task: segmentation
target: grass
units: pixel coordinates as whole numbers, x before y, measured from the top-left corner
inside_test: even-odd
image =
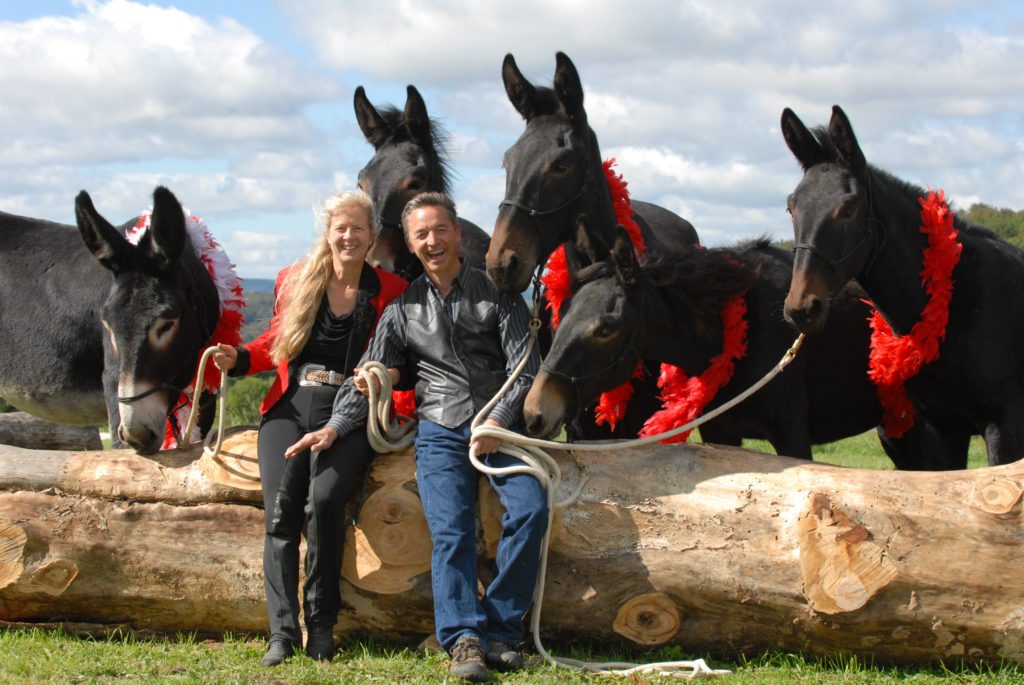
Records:
[[[458,682],[446,676],[447,660],[439,655],[423,656],[411,650],[373,641],[352,643],[331,664],[319,663],[302,656],[270,670],[258,665],[265,645],[262,641],[228,638],[223,641],[200,641],[190,636],[139,642],[130,635],[117,635],[104,639],[80,639],[59,631],[37,630],[0,631],[0,683],[35,685],[93,683],[216,684],[294,685],[424,683]],[[764,684],[959,683],[983,685],[1008,685],[1021,682],[1024,672],[1015,666],[912,669],[878,668],[854,659],[809,660],[791,654],[777,653],[731,663],[709,660],[710,665],[734,671],[720,682],[733,684]],[[544,665],[516,674],[498,676],[498,683],[562,684],[616,682],[633,684],[679,682],[674,678],[647,676],[609,678],[563,670]],[[672,660],[690,658],[674,647],[643,655],[644,660]],[[623,659],[623,654],[573,651],[567,655],[590,660]]]

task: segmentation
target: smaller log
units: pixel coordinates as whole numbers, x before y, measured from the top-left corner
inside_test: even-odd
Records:
[[[86,426],[62,424],[39,418],[23,412],[0,413],[0,444],[31,449],[50,450],[102,450],[103,446],[97,426]]]

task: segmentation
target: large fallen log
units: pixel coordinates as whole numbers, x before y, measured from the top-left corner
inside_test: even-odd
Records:
[[[545,638],[626,639],[640,647],[678,643],[687,651],[731,655],[778,649],[814,655],[852,654],[893,663],[924,663],[947,659],[1024,663],[1024,588],[1021,505],[1024,464],[959,472],[926,473],[852,470],[722,447],[676,445],[581,456],[591,476],[578,502],[559,513],[555,525],[542,625]],[[251,437],[242,434],[219,463],[184,452],[147,459],[123,450],[98,453],[42,452],[0,447],[0,619],[7,621],[59,621],[133,625],[146,630],[215,632],[266,630],[261,571],[262,521]],[[432,631],[428,536],[417,494],[411,456],[390,455],[377,458],[357,528],[349,527],[343,572],[341,629],[417,640]],[[481,557],[494,557],[501,505],[481,481]],[[566,495],[582,477],[572,459],[560,453]],[[487,581],[489,563],[482,559],[481,576]]]
[[[102,444],[97,426],[88,426],[61,424],[36,417],[24,412],[0,412],[0,444],[33,449],[52,450],[102,450]]]

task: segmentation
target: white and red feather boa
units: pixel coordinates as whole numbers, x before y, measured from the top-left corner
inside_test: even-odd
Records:
[[[906,336],[896,335],[878,310],[874,310],[869,320],[872,329],[869,374],[876,387],[883,410],[882,426],[887,436],[898,438],[915,424],[916,410],[905,390],[904,383],[916,375],[923,365],[938,360],[940,344],[945,337],[953,288],[952,272],[958,263],[963,248],[953,224],[953,214],[944,199],[944,190],[919,199],[922,225],[919,230],[927,236],[928,245],[923,252],[922,284],[929,297],[918,320]]]
[[[183,209],[185,215],[187,232],[195,253],[209,273],[217,289],[220,302],[220,315],[213,333],[202,349],[220,343],[236,346],[242,344],[241,331],[244,321],[245,302],[241,279],[221,246],[213,237],[200,217],[191,214],[187,209]],[[172,449],[178,446],[176,433],[185,429],[195,393],[194,380],[178,398],[173,411],[168,417],[166,431],[162,449]],[[141,214],[135,225],[127,232],[126,237],[133,244],[137,244],[151,225],[152,207]],[[210,362],[205,371],[201,389],[212,393],[219,388],[221,372]],[[197,426],[189,437],[189,444],[199,441],[201,437]]]
[[[641,436],[653,435],[684,424],[700,415],[716,394],[733,376],[735,361],[746,355],[746,302],[742,294],[731,299],[723,309],[723,351],[714,357],[708,368],[701,375],[690,378],[682,368],[666,363],[661,364],[658,385],[662,390],[662,409],[649,417],[640,433]],[[613,157],[602,164],[612,197],[616,220],[628,233],[638,258],[643,256],[645,247],[641,231],[634,219],[627,184],[613,169],[615,162]],[[551,255],[541,280],[545,288],[544,295],[551,314],[552,328],[557,330],[562,304],[571,294],[564,247],[560,245]],[[601,394],[595,413],[595,423],[599,425],[607,423],[612,430],[622,418],[633,393],[632,381],[628,381],[620,386]],[[633,380],[644,377],[644,368],[641,362],[634,371]],[[689,432],[663,442],[686,442]]]

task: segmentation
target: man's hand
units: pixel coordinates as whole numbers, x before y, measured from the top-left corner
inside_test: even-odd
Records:
[[[354,369],[354,377],[353,382],[356,390],[365,396],[369,397],[369,387],[367,381],[362,377],[360,373],[362,369],[358,367]],[[392,386],[397,385],[400,377],[400,373],[398,369],[394,368],[388,368],[387,372],[391,381]],[[376,392],[380,394],[380,383],[376,375],[370,373]]]
[[[285,450],[284,456],[287,459],[293,458],[307,449],[314,451],[322,451],[330,448],[339,436],[336,430],[332,428],[326,427],[315,431],[308,433],[301,438],[294,444]]]
[[[211,358],[218,369],[225,372],[230,370],[236,366],[238,357],[238,352],[233,346],[224,344],[217,344],[217,351],[212,353]]]
[[[473,438],[470,445],[470,449],[472,453],[478,456],[482,456],[496,452],[503,443],[501,438],[489,436],[478,436]],[[486,426],[493,426],[503,428],[502,424],[495,419],[489,418],[481,425]]]

